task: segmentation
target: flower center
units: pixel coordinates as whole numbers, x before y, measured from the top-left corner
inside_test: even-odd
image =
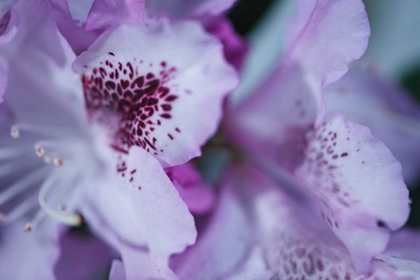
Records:
[[[164,122],[172,118],[172,104],[179,96],[172,93],[168,83],[178,70],[174,67],[168,67],[166,62],[161,62],[155,71],[150,71],[140,74],[137,65],[147,64],[143,60],[123,63],[114,60],[115,53],[109,52],[109,59],[99,63],[98,67],[93,68],[90,74],[82,76],[87,109],[90,116],[96,116],[96,120],[110,124],[109,119],[103,117],[107,115],[117,115],[118,121],[112,124],[113,136],[112,147],[117,150],[126,153],[131,146],[136,145],[156,155],[164,150],[156,149],[157,138],[153,136],[154,130]],[[151,69],[153,64],[148,65]]]

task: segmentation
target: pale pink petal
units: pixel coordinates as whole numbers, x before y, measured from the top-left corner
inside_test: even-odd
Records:
[[[313,133],[308,133],[308,145],[306,149],[304,163],[296,170],[295,174],[320,200],[325,219],[335,233],[348,248],[358,271],[366,271],[371,258],[384,250],[389,239],[390,231],[398,229],[406,222],[409,212],[409,206],[408,191],[403,180],[401,166],[382,142],[372,136],[368,128],[346,121],[343,117],[337,116],[325,122]]]
[[[138,248],[127,246],[120,246],[119,248],[121,255],[124,268],[124,272],[127,278],[125,279],[155,279],[176,280],[178,279],[173,271],[169,268],[167,260],[163,260],[156,258],[151,254],[145,250]],[[121,272],[118,273],[121,275]]]
[[[199,214],[204,213],[208,211],[212,208],[214,204],[215,196],[210,186],[209,186],[203,181],[199,172],[195,168],[191,162],[178,166],[167,168],[165,171],[168,176],[178,191],[180,196],[187,205],[189,210],[193,213]]]
[[[91,182],[90,186],[86,186],[86,201],[80,206],[85,217],[92,230],[116,247],[122,242],[130,245],[148,249],[152,255],[158,259],[165,260],[173,253],[181,252],[189,245],[195,243],[196,233],[193,218],[174,187],[157,160],[142,149],[134,145],[127,156],[121,154],[115,155],[115,159],[109,162],[119,162],[118,166],[110,166],[110,170],[103,171],[103,177]]]
[[[285,56],[285,60],[299,63],[306,75],[306,79],[313,88],[317,98],[320,114],[318,121],[322,120],[322,114],[325,108],[321,91],[324,86],[339,79],[348,69],[348,63],[361,57],[366,49],[370,32],[369,24],[362,0],[337,1],[333,0],[301,0],[297,2],[297,10],[295,18],[291,23],[289,38],[288,50]]]
[[[95,0],[89,13],[85,26],[88,31],[98,29],[104,29],[112,27],[121,24],[133,24],[142,23],[143,19],[145,0]]]
[[[140,146],[168,165],[179,165],[200,154],[200,147],[215,131],[222,114],[222,101],[226,94],[234,89],[238,82],[237,74],[224,60],[221,46],[216,40],[205,33],[197,23],[186,22],[170,26],[166,20],[159,20],[147,26],[121,26],[102,35],[89,50],[76,59],[74,70],[84,76],[85,95],[89,111],[93,114],[100,112],[109,115],[110,107],[116,116],[123,119],[116,131],[114,146],[125,151],[132,145]]]
[[[394,155],[402,164],[405,179],[408,184],[419,177],[420,163],[420,148],[418,144],[420,141],[420,107],[415,102],[409,98],[408,94],[389,81],[386,81],[375,75],[367,71],[359,70],[352,70],[341,79],[326,88],[325,97],[328,112],[339,112],[345,115],[347,119],[369,127],[374,135],[384,142]]]
[[[192,0],[148,0],[146,4],[147,10],[155,14],[163,14],[169,16],[173,18],[179,19],[191,17],[195,17],[199,18],[219,15],[230,8],[237,0],[204,0],[200,1]]]

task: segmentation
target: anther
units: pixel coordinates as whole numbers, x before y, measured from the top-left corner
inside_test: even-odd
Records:
[[[12,126],[11,131],[10,133],[12,137],[16,139],[19,138],[20,133],[18,128],[14,127],[13,128]]]
[[[35,151],[38,157],[43,157],[45,155],[45,151],[43,147],[39,146],[35,146]]]
[[[62,166],[64,163],[64,161],[62,159],[58,158],[54,158],[53,161],[54,165],[58,166]]]
[[[33,224],[31,223],[26,223],[23,229],[23,231],[27,233],[31,232],[33,228]]]
[[[59,209],[62,211],[65,211],[66,209],[66,205],[62,203],[59,205]]]

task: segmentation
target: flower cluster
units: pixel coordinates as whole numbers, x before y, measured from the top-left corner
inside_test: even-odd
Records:
[[[0,4],[0,279],[235,279],[416,279],[420,277],[420,257],[416,251],[420,235],[401,229],[409,217],[409,192],[404,182],[415,181],[420,166],[419,125],[420,108],[407,97],[405,92],[359,64],[350,64],[363,56],[368,44],[370,26],[363,2],[359,0],[295,0],[294,14],[284,35],[282,50],[273,70],[252,87],[240,88],[240,75],[250,66],[247,59],[253,46],[237,35],[224,14],[236,0],[105,0],[83,1],[57,0],[9,0]]]

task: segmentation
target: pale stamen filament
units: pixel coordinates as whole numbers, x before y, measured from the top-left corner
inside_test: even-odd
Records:
[[[22,146],[24,147],[15,147],[1,148],[0,151],[0,160],[5,160],[14,158],[19,157],[29,152],[30,150],[30,148],[26,146]]]
[[[22,202],[18,205],[12,210],[8,213],[7,214],[3,214],[4,218],[3,223],[9,224],[14,222],[18,220],[27,213],[38,206],[38,201],[36,195],[32,196],[28,199]]]
[[[45,177],[46,173],[46,169],[44,168],[39,168],[28,175],[22,179],[16,182],[7,188],[7,189],[0,193],[0,206],[11,199],[25,191],[29,188],[35,184],[39,182]]]
[[[16,124],[11,127],[11,136],[14,138],[18,138],[20,137],[22,132],[26,132],[28,133],[40,135],[44,135],[52,138],[56,138],[58,134],[59,136],[64,138],[64,136],[69,134],[68,130],[61,129],[58,126],[53,128],[53,130],[51,126],[46,126],[29,124],[19,123],[20,124]]]
[[[11,174],[17,171],[33,166],[37,162],[33,160],[35,159],[35,156],[33,159],[29,158],[25,159],[24,163],[18,158],[14,158],[13,160],[6,163],[0,165],[0,178]]]
[[[42,186],[38,196],[38,201],[41,207],[47,215],[48,215],[57,221],[70,226],[80,226],[82,223],[82,218],[80,215],[76,214],[66,214],[60,211],[58,211],[52,208],[46,203],[45,199],[47,192],[52,186],[55,180],[52,178],[48,178],[44,183]],[[34,224],[36,224],[35,221]]]

